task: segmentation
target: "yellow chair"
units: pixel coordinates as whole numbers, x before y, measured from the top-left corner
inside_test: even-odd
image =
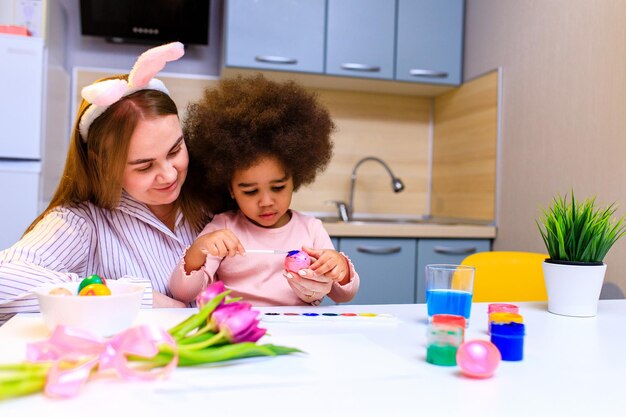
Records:
[[[537,253],[505,251],[492,251],[472,254],[464,259],[461,264],[476,267],[474,281],[473,302],[481,302],[547,301],[547,296],[543,274],[542,263],[549,255]]]

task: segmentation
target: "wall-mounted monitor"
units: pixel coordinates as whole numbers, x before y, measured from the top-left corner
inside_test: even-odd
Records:
[[[179,41],[185,44],[208,45],[209,41],[208,37],[210,1],[204,0],[80,0],[81,32],[84,35],[103,37],[112,42],[127,42],[149,44],[160,44],[175,41]]]

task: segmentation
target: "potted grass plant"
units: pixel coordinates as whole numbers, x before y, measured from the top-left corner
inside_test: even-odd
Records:
[[[548,311],[557,314],[581,317],[591,317],[596,315],[599,297],[607,266],[604,262],[604,258],[614,243],[626,233],[626,225],[623,217],[615,220],[614,215],[616,210],[615,202],[604,208],[596,206],[596,198],[586,199],[581,202],[575,200],[573,191],[569,202],[567,195],[555,197],[551,206],[543,210],[543,214],[537,222],[542,237],[550,257],[544,261],[543,268],[548,298]]]

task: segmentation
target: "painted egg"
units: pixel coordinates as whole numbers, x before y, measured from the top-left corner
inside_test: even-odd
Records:
[[[79,285],[77,292],[80,294],[83,288],[89,285],[94,284],[99,284],[106,285],[106,283],[105,279],[96,274],[93,274],[83,279]]]
[[[501,361],[501,354],[497,347],[489,341],[483,340],[472,340],[464,343],[459,346],[456,356],[457,362],[463,374],[470,377],[477,378],[487,378],[491,377]]]
[[[69,289],[62,287],[56,287],[49,291],[49,294],[52,295],[71,296],[73,295],[71,291]]]
[[[306,269],[310,266],[311,262],[310,258],[307,253],[299,250],[295,250],[288,253],[285,259],[285,268],[289,271],[296,272],[302,269]]]
[[[103,284],[96,283],[94,284],[90,284],[86,286],[79,292],[78,296],[102,296],[111,295],[111,291],[107,286]]]

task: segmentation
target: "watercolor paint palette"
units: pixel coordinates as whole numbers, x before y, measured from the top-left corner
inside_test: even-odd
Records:
[[[316,324],[322,322],[363,323],[397,323],[397,318],[390,314],[373,313],[339,312],[266,312],[261,315],[261,321],[272,322],[308,323]]]

